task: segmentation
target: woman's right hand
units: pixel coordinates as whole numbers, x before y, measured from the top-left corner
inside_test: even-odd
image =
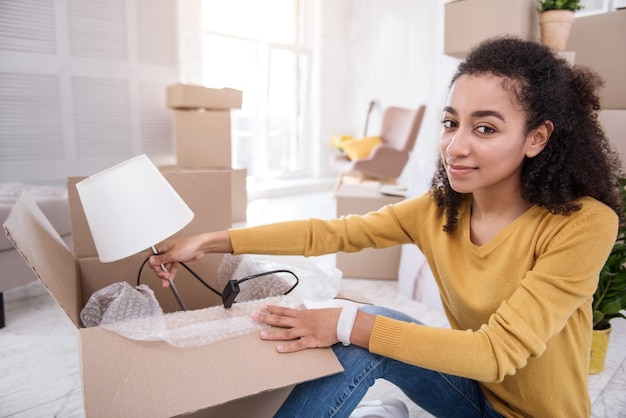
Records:
[[[188,237],[171,240],[167,240],[159,244],[155,247],[158,254],[150,257],[149,264],[156,274],[162,281],[163,287],[169,287],[169,280],[174,278],[178,269],[180,262],[186,262],[195,261],[200,259],[209,253],[232,253],[233,249],[230,240],[230,236],[227,231],[200,234]]]

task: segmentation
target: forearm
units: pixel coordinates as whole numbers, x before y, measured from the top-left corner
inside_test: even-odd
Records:
[[[308,228],[306,221],[289,221],[244,228],[230,229],[229,232],[234,255],[244,254],[290,255],[304,255],[306,245]]]
[[[231,239],[229,231],[217,231],[203,234],[204,236],[204,244],[202,245],[202,249],[205,254],[214,253],[233,253],[233,248]]]

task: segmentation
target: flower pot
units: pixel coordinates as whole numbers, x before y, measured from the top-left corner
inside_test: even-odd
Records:
[[[592,343],[590,363],[589,374],[598,374],[604,370],[607,347],[608,347],[610,333],[612,329],[611,327],[603,330],[592,330]]]
[[[542,13],[541,12],[540,19],[541,39],[543,44],[558,52],[565,50],[566,46],[574,19],[574,12],[569,10],[550,10]]]

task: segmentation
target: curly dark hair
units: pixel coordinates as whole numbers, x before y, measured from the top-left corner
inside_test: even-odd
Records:
[[[604,80],[588,68],[570,65],[547,47],[533,41],[527,41],[512,37],[498,37],[484,41],[473,50],[459,66],[451,82],[451,86],[462,75],[490,74],[504,78],[503,86],[512,92],[526,114],[526,134],[549,120],[555,127],[545,148],[535,158],[526,158],[523,163],[521,177],[522,197],[530,203],[545,207],[552,213],[567,215],[580,209],[579,198],[590,196],[608,205],[622,218],[622,205],[618,185],[618,178],[623,177],[621,160],[608,140],[598,120],[600,102],[597,92]],[[436,172],[431,182],[431,193],[445,218],[444,231],[452,233],[457,225],[458,208],[469,195],[456,192],[451,187],[440,156]]]

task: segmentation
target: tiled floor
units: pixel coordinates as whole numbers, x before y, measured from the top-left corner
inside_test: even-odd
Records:
[[[33,283],[5,292],[5,302],[7,326],[0,331],[0,417],[30,418],[45,417],[84,417],[76,329],[38,281]],[[593,417],[617,418],[626,416],[626,321],[615,320],[609,348],[606,370],[599,375],[591,376],[589,388],[593,406]],[[332,217],[336,209],[329,192],[306,195],[268,200],[257,200],[250,203],[248,222],[254,224],[307,217]],[[442,314],[423,305],[407,299],[397,294],[395,282],[389,281],[351,279],[345,281],[345,286],[366,295],[372,302],[402,310],[430,325],[445,326],[446,322]],[[381,380],[370,391],[365,399],[376,399],[392,397],[403,399],[409,407],[411,418],[431,416],[413,404],[392,385]]]

